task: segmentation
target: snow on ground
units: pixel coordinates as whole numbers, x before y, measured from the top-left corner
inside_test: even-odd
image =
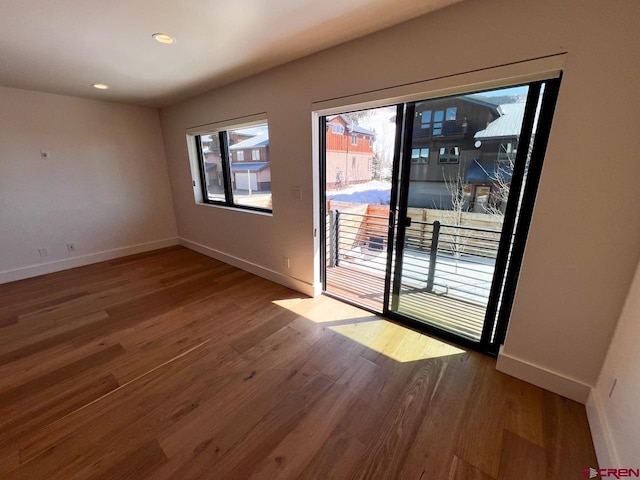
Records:
[[[334,190],[326,190],[326,198],[329,200],[377,205],[390,205],[391,183],[374,180],[366,183],[351,185],[345,188]]]

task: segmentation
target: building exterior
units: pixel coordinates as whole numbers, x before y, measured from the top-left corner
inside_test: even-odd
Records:
[[[271,175],[269,151],[269,135],[268,130],[264,130],[259,133],[249,138],[233,143],[233,139],[230,138],[229,143],[230,164],[232,177],[234,183],[234,187],[240,190],[263,191],[270,191],[271,187]]]
[[[346,116],[342,114],[327,118],[326,143],[326,178],[327,186],[339,188],[345,185],[367,182],[373,180],[373,143],[375,139],[375,132],[356,125]]]
[[[524,103],[496,104],[470,96],[460,96],[426,101],[416,104],[412,142],[409,199],[409,206],[424,208],[451,209],[452,188],[463,188],[465,197],[465,209],[481,213],[498,213],[504,210],[524,112]]]

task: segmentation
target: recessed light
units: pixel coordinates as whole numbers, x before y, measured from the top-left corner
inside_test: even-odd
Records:
[[[155,40],[161,43],[166,44],[172,44],[176,42],[175,38],[169,35],[162,33],[156,33],[151,36],[155,39]]]
[[[97,84],[93,84],[92,86],[97,89],[104,90],[108,89],[109,87],[108,85],[99,83],[95,83]]]

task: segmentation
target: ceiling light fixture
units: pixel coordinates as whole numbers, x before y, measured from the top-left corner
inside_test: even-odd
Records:
[[[161,43],[166,44],[172,44],[176,42],[175,38],[169,35],[162,33],[156,33],[151,36],[155,39],[155,40]]]
[[[105,84],[97,83],[95,84],[92,85],[92,86],[97,89],[104,90],[109,89],[109,86]]]

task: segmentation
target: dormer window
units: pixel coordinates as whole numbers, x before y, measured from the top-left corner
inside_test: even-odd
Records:
[[[332,124],[331,126],[333,134],[337,134],[341,135],[344,134],[344,126],[340,124]]]

